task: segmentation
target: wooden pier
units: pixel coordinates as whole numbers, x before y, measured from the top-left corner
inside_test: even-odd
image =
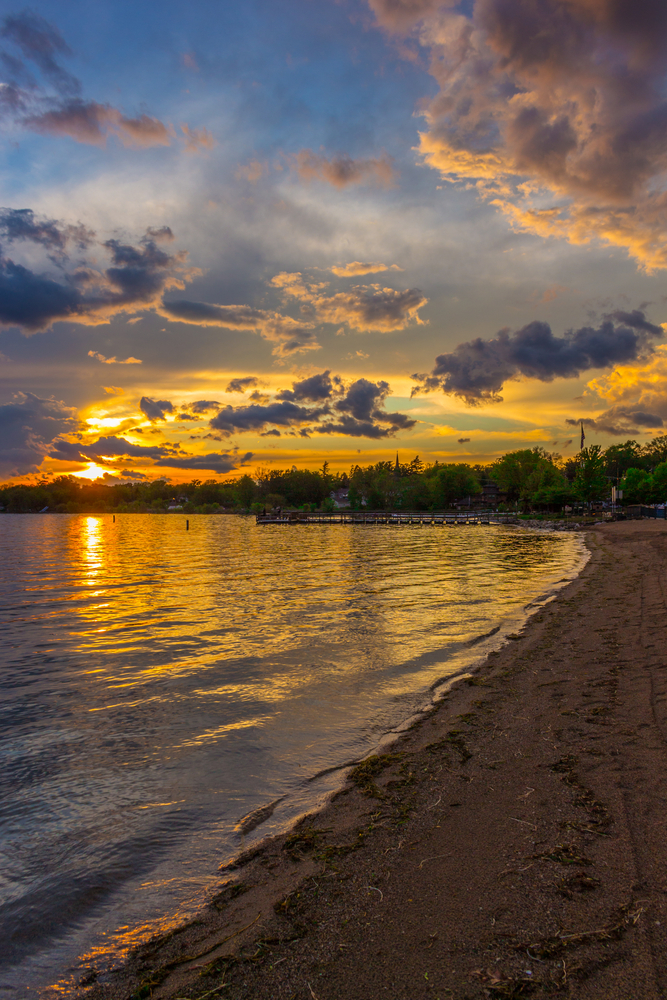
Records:
[[[516,516],[485,512],[452,513],[442,512],[377,512],[343,511],[330,513],[320,512],[287,512],[279,514],[258,514],[255,521],[259,525],[297,525],[320,524],[345,525],[384,525],[389,526],[424,525],[456,526],[501,524],[514,519]]]

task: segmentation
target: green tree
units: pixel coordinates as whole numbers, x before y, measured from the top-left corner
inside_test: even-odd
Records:
[[[561,475],[554,462],[560,456],[554,456],[538,446],[531,449],[524,449],[511,452],[494,462],[489,470],[489,475],[497,483],[501,493],[505,493],[509,501],[519,501],[526,508],[530,505],[534,494],[549,482],[557,482],[557,475]]]
[[[655,503],[663,503],[667,502],[667,461],[660,463],[654,470],[652,477],[653,481],[653,486],[652,497]]]
[[[651,501],[654,485],[654,480],[650,473],[644,469],[638,468],[629,468],[621,483],[621,487],[623,491],[623,499],[624,503],[636,504],[637,503],[647,503]]]
[[[606,499],[610,494],[610,485],[605,473],[605,459],[601,447],[597,444],[581,450],[578,455],[579,466],[574,482],[574,490],[578,498],[586,503]]]
[[[483,491],[476,475],[469,465],[462,463],[456,464],[446,464],[440,467],[433,483],[432,492],[432,503],[436,510],[448,507],[456,500],[465,499],[469,496],[475,496]]]
[[[639,468],[645,465],[641,446],[635,440],[629,440],[624,443],[610,446],[604,451],[605,469],[605,474],[617,484],[630,467]]]
[[[667,435],[659,435],[642,447],[642,455],[648,468],[653,469],[663,462],[667,461]]]
[[[247,510],[250,508],[257,492],[255,484],[252,478],[247,473],[238,480],[236,488],[236,495],[239,505]]]

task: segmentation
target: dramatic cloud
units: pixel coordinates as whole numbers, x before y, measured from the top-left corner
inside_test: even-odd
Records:
[[[164,414],[174,412],[175,408],[171,402],[164,400],[155,400],[145,396],[140,399],[139,408],[150,421],[163,421],[167,419]]]
[[[124,146],[139,148],[170,145],[176,134],[173,127],[145,113],[132,118],[111,105],[83,99],[80,82],[60,65],[57,58],[73,54],[56,28],[40,16],[27,9],[19,14],[6,16],[0,35],[15,51],[0,51],[0,59],[4,68],[5,81],[0,88],[0,114],[8,115],[18,124],[34,131],[57,136],[67,136],[81,143],[104,146],[109,136],[115,136]],[[206,128],[194,129],[182,124],[183,140],[186,150],[191,152],[213,148],[213,140]],[[32,75],[35,69],[41,77],[41,84]]]
[[[102,250],[111,257],[111,265],[104,270],[89,266],[79,266],[57,278],[38,273],[0,254],[0,325],[21,327],[24,332],[34,332],[47,329],[53,322],[67,320],[80,324],[95,325],[108,322],[109,318],[117,313],[142,311],[158,306],[165,290],[184,287],[185,282],[199,272],[185,266],[186,256],[184,252],[166,253],[148,233],[134,246],[112,238],[101,244]],[[78,233],[78,227],[63,227],[51,221],[38,222],[29,210],[18,210],[5,217],[12,240],[25,239],[50,247],[56,245],[64,258],[57,234],[64,234],[63,239],[72,237],[70,230]],[[160,241],[164,242],[167,229],[158,231]],[[93,237],[86,229],[80,239]]]
[[[412,376],[418,383],[411,394],[441,390],[446,394],[458,396],[470,405],[501,401],[500,391],[506,381],[523,377],[549,382],[556,378],[573,378],[590,369],[605,368],[641,359],[652,351],[650,338],[663,335],[662,328],[648,322],[640,310],[631,313],[619,311],[612,313],[597,328],[586,326],[560,337],[554,336],[548,323],[534,321],[514,333],[502,329],[493,340],[484,341],[480,338],[461,344],[451,353],[438,356],[431,374],[416,374]]]
[[[88,352],[88,356],[95,359],[104,364],[143,364],[142,360],[131,357],[122,360],[115,357],[107,357],[100,353],[92,350]]]
[[[167,458],[158,460],[154,465],[189,470],[212,471],[222,475],[237,469],[251,460],[253,456],[253,452],[248,452],[239,457],[235,451],[228,453],[211,453],[204,455],[181,456],[177,458]]]
[[[377,273],[387,271],[401,271],[405,270],[396,264],[388,265],[378,262],[364,262],[354,261],[344,265],[335,265],[330,268],[331,272],[340,277],[344,277],[359,276],[372,273]]]
[[[667,155],[665,79],[667,72],[667,7],[657,0],[635,4],[622,0],[474,0],[461,11],[461,5],[420,0],[368,0],[382,26],[411,35],[430,51],[432,71],[440,90],[423,111],[428,127],[419,140],[424,162],[438,171],[446,181],[475,185],[480,194],[493,200],[517,228],[583,243],[595,237],[626,249],[648,269],[667,266],[667,228],[665,224]]]
[[[424,324],[417,312],[429,301],[418,288],[413,288],[400,291],[375,284],[354,287],[348,291],[327,295],[323,291],[327,283],[307,283],[300,272],[282,272],[273,278],[271,283],[282,290],[284,295],[301,301],[306,314],[310,313],[316,322],[346,325],[360,332],[375,330],[385,332],[403,329],[410,322]]]
[[[330,159],[306,149],[296,154],[295,159],[296,168],[299,175],[304,181],[320,180],[341,189],[350,185],[367,183],[388,187],[394,186],[395,177],[392,159],[385,154],[381,158],[361,159],[355,160],[345,154]]]
[[[75,225],[64,225],[49,219],[39,220],[30,209],[19,209],[1,208],[0,213],[0,234],[9,242],[20,240],[27,240],[45,247],[52,258],[59,261],[66,256],[67,245],[72,241],[80,249],[85,249],[94,242],[96,234],[81,224]]]
[[[189,408],[193,413],[198,414],[205,413],[211,410],[218,409],[221,404],[217,401],[209,400],[198,400],[191,404]]]
[[[392,436],[398,431],[412,428],[416,421],[400,413],[387,413],[383,404],[391,389],[385,381],[375,383],[362,378],[347,386],[340,377],[326,371],[294,383],[291,389],[278,392],[275,400],[264,404],[223,407],[210,422],[211,429],[224,436],[247,431],[261,432],[265,436],[280,436],[279,428],[306,438],[315,433],[341,435],[374,439]]]
[[[284,400],[318,402],[332,397],[335,391],[342,386],[341,379],[336,375],[332,381],[329,370],[294,383],[291,390],[283,390],[277,394],[277,398]]]
[[[321,346],[312,330],[312,325],[272,311],[263,310],[244,305],[217,305],[183,300],[163,302],[157,311],[167,319],[203,326],[217,326],[230,329],[243,330],[252,330],[274,345],[272,353],[278,356],[284,356],[303,351],[317,349]]]
[[[64,440],[54,441],[53,449],[49,453],[50,457],[66,461],[94,461],[102,459],[127,458],[160,459],[169,454],[172,449],[165,446],[144,446],[132,444],[122,437],[108,436],[86,444]]]
[[[249,376],[245,377],[232,379],[226,387],[225,391],[231,393],[245,393],[247,389],[260,385],[260,380],[254,376]]]
[[[384,402],[390,391],[388,383],[384,381],[374,383],[362,378],[354,382],[348,389],[344,396],[335,403],[334,409],[341,415],[339,419],[322,425],[319,429],[321,433],[330,433],[375,439],[393,436],[399,430],[411,429],[417,422],[402,413],[387,413],[384,408]]]
[[[49,453],[50,457],[58,460],[83,462],[90,461],[112,461],[120,459],[134,458],[152,462],[154,466],[228,473],[253,458],[251,451],[240,457],[236,449],[230,452],[201,455],[189,455],[172,446],[166,445],[144,446],[132,444],[122,437],[108,436],[87,444],[75,443],[64,440],[57,440]],[[144,474],[123,470],[120,475],[135,478],[145,478]]]
[[[6,477],[31,473],[37,471],[48,451],[52,441],[60,435],[74,431],[77,425],[77,410],[53,399],[42,399],[31,393],[17,393],[14,401],[0,406],[0,476]]]
[[[109,105],[77,99],[61,103],[56,109],[37,114],[28,115],[22,119],[22,124],[31,130],[47,134],[68,136],[78,142],[104,147],[109,136],[116,136],[124,146],[137,148],[169,145],[174,135],[173,129],[156,119],[145,114],[135,118],[126,117],[117,109]]]
[[[596,431],[614,436],[623,436],[640,434],[648,429],[662,428],[664,424],[662,417],[636,408],[620,406],[616,406],[609,409],[595,418],[586,417],[566,420],[566,424],[578,427],[582,424]]]
[[[228,436],[234,432],[255,431],[263,429],[267,424],[273,424],[285,427],[291,427],[317,418],[327,411],[322,409],[314,411],[287,401],[278,401],[263,405],[249,405],[236,407],[228,406],[222,408],[210,422],[210,427]]]

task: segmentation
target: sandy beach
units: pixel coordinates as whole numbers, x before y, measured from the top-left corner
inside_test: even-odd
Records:
[[[593,556],[582,574],[476,673],[458,682],[433,712],[378,756],[352,770],[347,785],[322,812],[301,822],[289,835],[269,841],[220,877],[227,883],[195,922],[136,950],[125,967],[112,973],[87,969],[74,996],[91,1000],[127,1000],[220,997],[230,1000],[434,1000],[555,995],[583,1000],[649,1000],[667,996],[667,610],[665,606],[667,527],[661,522],[631,521],[596,527],[586,535]]]

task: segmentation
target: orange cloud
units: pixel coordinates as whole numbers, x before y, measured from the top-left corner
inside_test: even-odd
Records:
[[[115,357],[106,357],[102,354],[91,350],[88,352],[88,356],[97,360],[104,364],[143,364],[142,360],[132,357],[122,360]],[[122,390],[117,390],[112,387],[104,390],[108,392],[115,391],[124,391]]]
[[[339,189],[355,184],[369,183],[390,188],[396,182],[392,159],[385,154],[381,158],[361,159],[354,160],[345,153],[330,159],[305,148],[297,153],[294,159],[297,171],[301,179],[309,182],[315,180],[324,181]]]
[[[310,313],[314,322],[342,324],[360,332],[374,330],[386,332],[402,329],[412,321],[422,326],[423,322],[418,311],[429,301],[419,289],[413,288],[400,291],[375,284],[355,286],[348,291],[327,295],[321,291],[327,287],[325,283],[307,284],[300,272],[291,273],[283,272],[272,279],[272,284],[282,289],[285,294],[303,301],[306,314]]]
[[[401,271],[405,270],[396,264],[388,265],[378,262],[364,262],[354,261],[344,265],[335,265],[329,269],[338,276],[342,277],[359,276],[372,273],[377,273],[387,271]]]
[[[667,21],[661,4],[644,6],[628,21],[613,0],[544,0],[539,4],[476,0],[469,16],[446,9],[454,4],[423,0],[368,0],[380,23],[395,31],[418,32],[421,43],[431,51],[431,71],[441,89],[423,111],[428,127],[420,136],[419,151],[425,164],[438,171],[446,181],[470,185],[508,216],[516,229],[581,244],[596,240],[624,249],[647,271],[667,267],[667,144],[665,137],[664,83],[667,72]]]
[[[181,129],[184,135],[185,147],[186,152],[197,153],[206,150],[214,149],[215,141],[212,135],[205,127],[198,128],[191,128],[186,124],[181,124]]]
[[[168,146],[175,134],[171,126],[167,126],[157,119],[144,114],[136,118],[127,118],[117,108],[92,101],[85,102],[76,98],[55,110],[27,117],[23,123],[32,130],[53,135],[66,135],[78,142],[100,146],[104,146],[109,136],[114,134],[125,146],[136,147]]]

